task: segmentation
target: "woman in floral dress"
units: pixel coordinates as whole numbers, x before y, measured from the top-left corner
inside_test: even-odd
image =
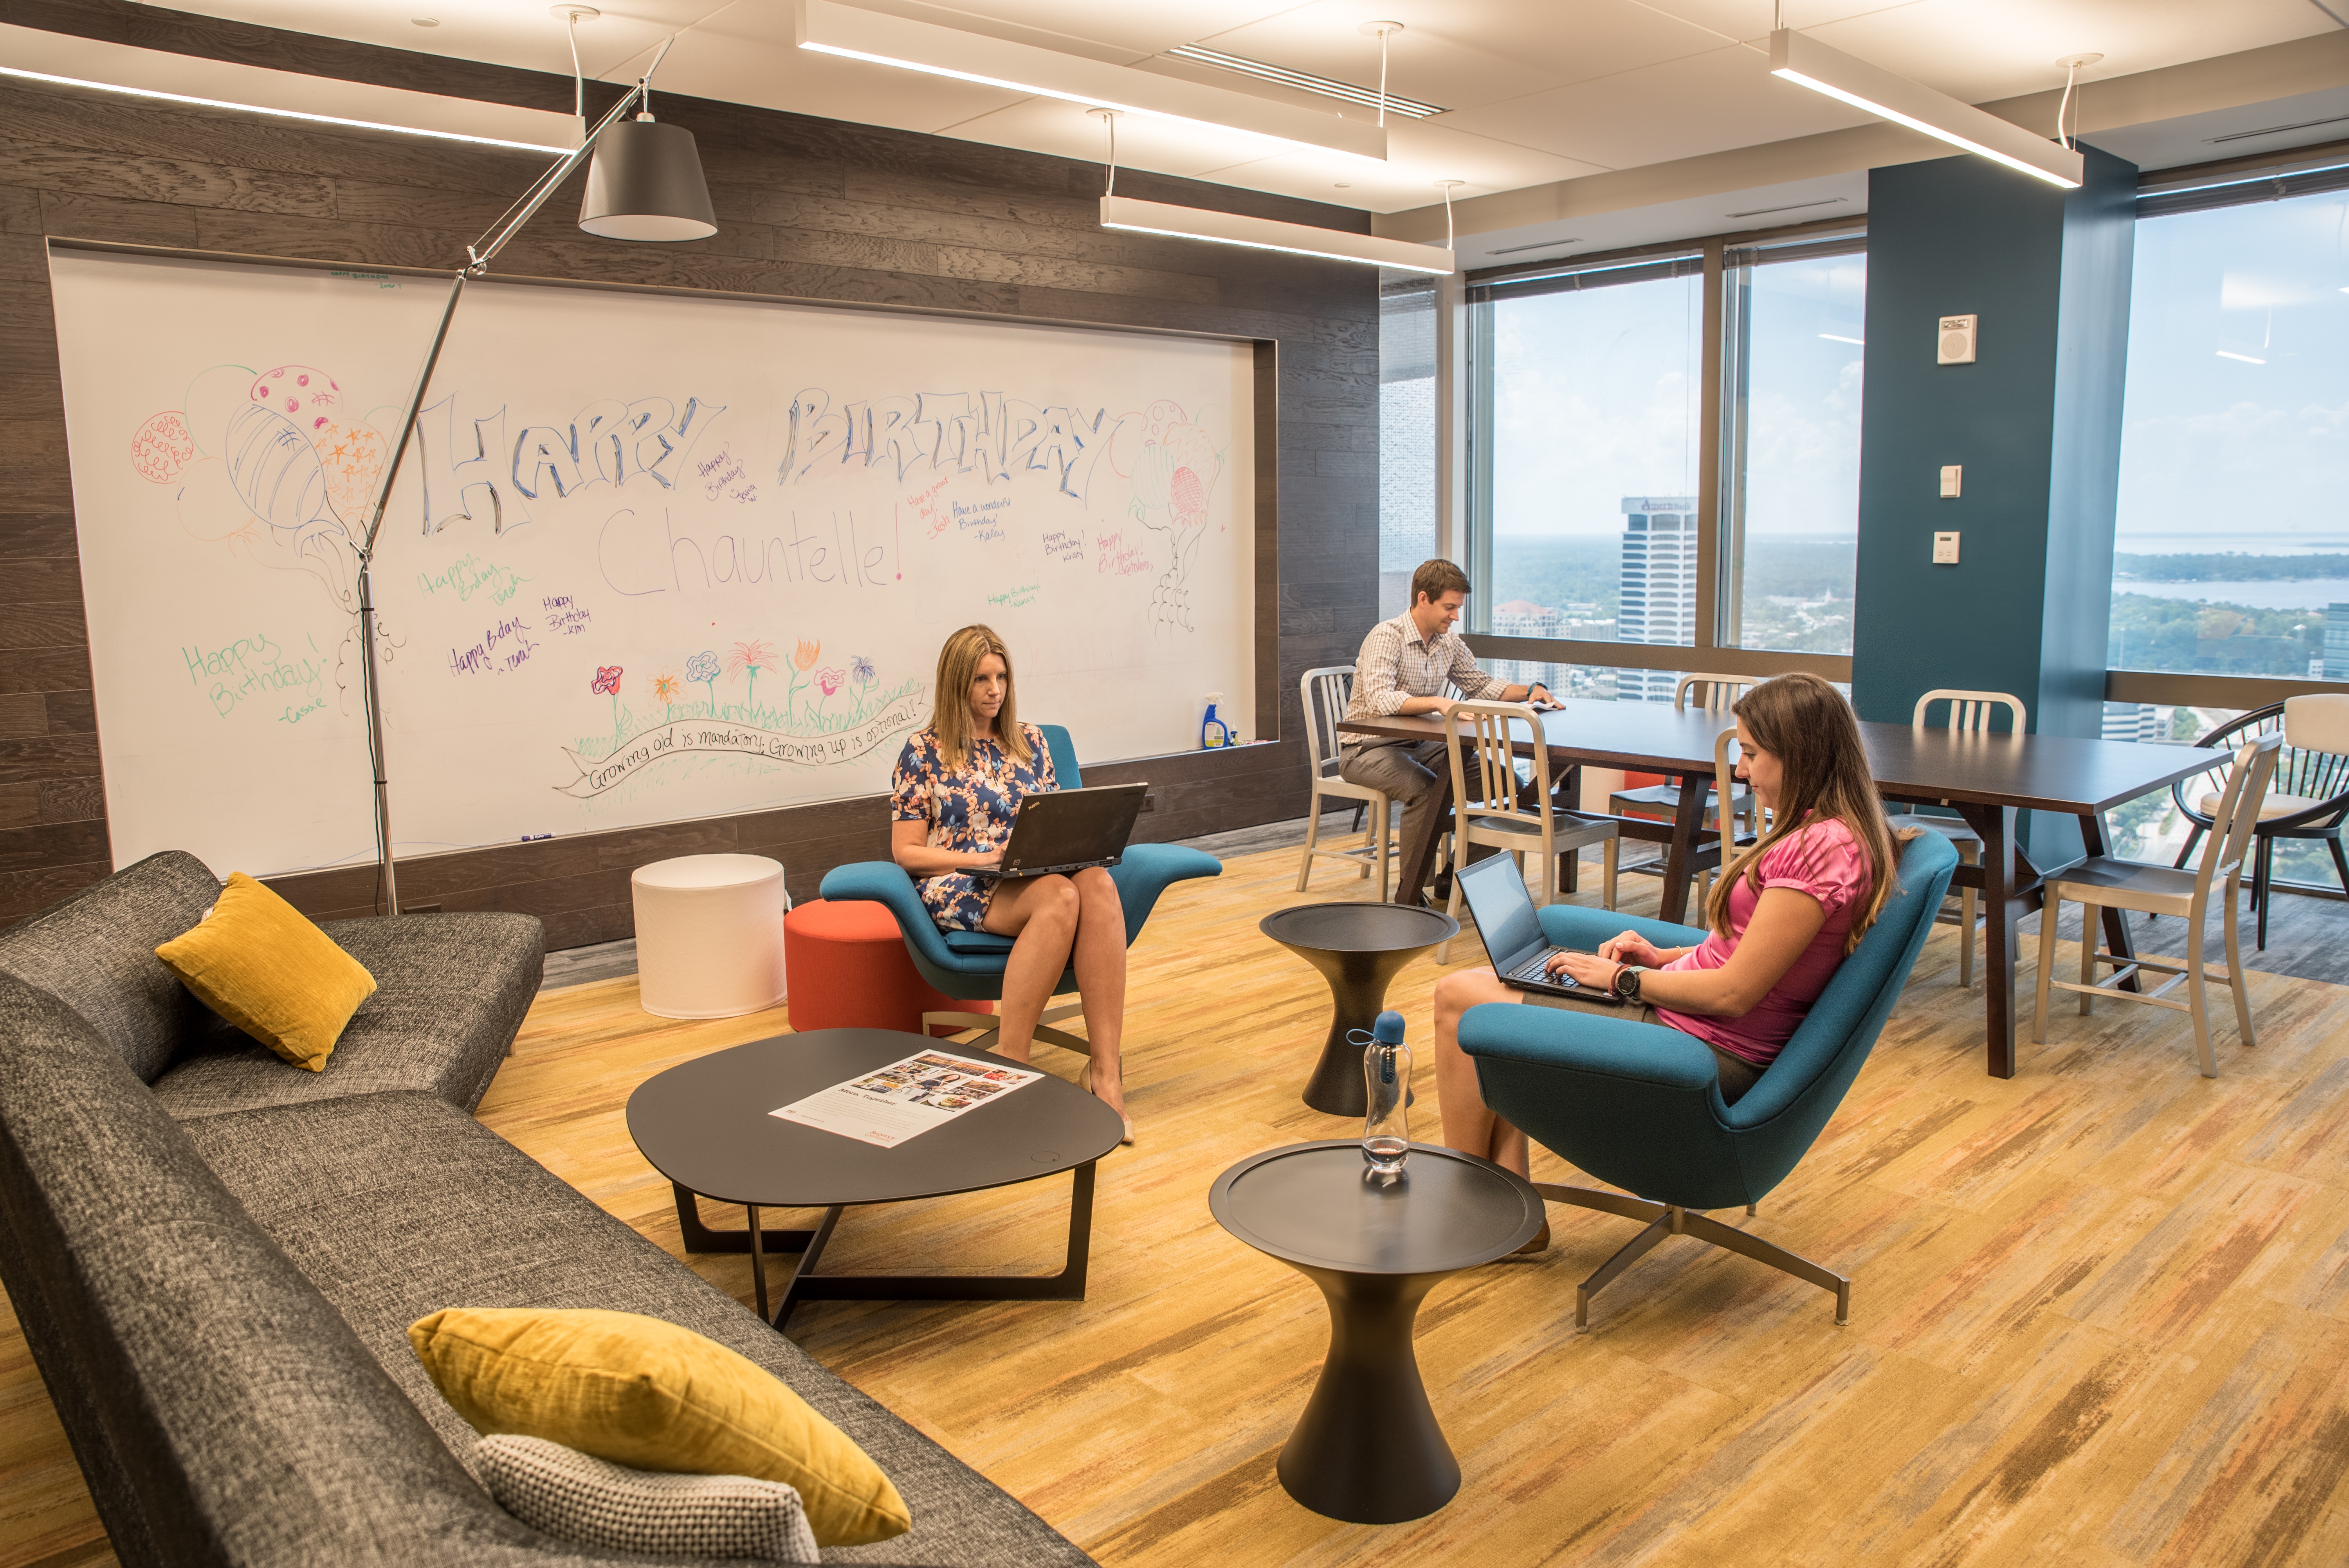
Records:
[[[1074,873],[981,881],[968,870],[999,863],[1023,796],[1059,788],[1042,731],[1017,720],[1009,652],[991,628],[972,624],[949,635],[939,655],[932,723],[908,738],[896,763],[893,784],[892,857],[911,875],[941,932],[984,931],[1015,938],[1003,980],[998,1054],[1026,1063],[1041,1015],[1065,968],[1075,967],[1091,1053],[1084,1086],[1124,1119],[1127,1142],[1133,1130],[1122,1097],[1121,1043],[1126,971],[1124,917],[1115,884],[1105,868],[1090,868]]]

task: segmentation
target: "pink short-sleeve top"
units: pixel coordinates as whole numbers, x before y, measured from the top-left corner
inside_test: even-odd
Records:
[[[1844,822],[1833,819],[1813,822],[1785,837],[1764,852],[1758,865],[1762,889],[1792,888],[1816,899],[1826,913],[1821,929],[1786,973],[1751,1012],[1734,1018],[1681,1014],[1658,1006],[1658,1018],[1758,1068],[1767,1068],[1793,1034],[1843,960],[1846,939],[1872,887],[1872,867],[1868,850]],[[1735,949],[1752,918],[1760,896],[1746,875],[1740,873],[1728,897],[1728,937],[1713,932],[1694,950],[1663,967],[1669,971],[1723,967]]]

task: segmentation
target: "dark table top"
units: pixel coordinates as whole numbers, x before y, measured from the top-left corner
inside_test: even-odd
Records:
[[[1402,1181],[1385,1184],[1368,1177],[1359,1139],[1292,1145],[1253,1155],[1223,1172],[1210,1191],[1210,1212],[1230,1233],[1263,1253],[1294,1264],[1366,1275],[1444,1274],[1481,1264],[1508,1253],[1532,1238],[1544,1221],[1544,1202],[1527,1181],[1494,1163],[1440,1146],[1413,1142]]]
[[[1457,934],[1460,926],[1452,917],[1435,912],[1389,903],[1335,902],[1288,907],[1266,915],[1259,923],[1260,933],[1283,945],[1325,953],[1378,953],[1432,947]]]
[[[1007,1185],[1071,1169],[1117,1148],[1123,1129],[1120,1116],[1089,1094],[1050,1074],[889,1150],[774,1117],[768,1112],[925,1048],[1012,1068],[1021,1064],[913,1034],[861,1027],[791,1034],[722,1050],[662,1072],[638,1087],[626,1108],[628,1129],[639,1150],[664,1176],[698,1194],[721,1202],[778,1207],[813,1207],[899,1201]]]
[[[2210,751],[2187,747],[2051,736],[1954,732],[1940,727],[1864,722],[1859,726],[1879,788],[1889,797],[1906,800],[1963,802],[2042,810],[2079,816],[2109,809],[2212,767]],[[1714,737],[1733,723],[1727,716],[1652,703],[1570,699],[1541,717],[1545,741],[1553,757],[1640,770],[1683,773],[1713,769]],[[1443,738],[1445,727],[1437,716],[1344,722],[1340,728],[1350,734],[1419,740]]]

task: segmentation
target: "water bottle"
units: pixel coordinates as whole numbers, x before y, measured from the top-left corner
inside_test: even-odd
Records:
[[[1409,1152],[1408,1103],[1412,1057],[1404,1038],[1404,1019],[1401,1014],[1389,1009],[1378,1015],[1363,1056],[1366,1088],[1366,1114],[1361,1150],[1370,1171],[1384,1178],[1402,1175]]]

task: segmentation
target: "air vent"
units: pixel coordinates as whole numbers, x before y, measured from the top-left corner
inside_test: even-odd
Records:
[[[1570,237],[1556,241],[1524,244],[1487,251],[1485,254],[1497,256],[1530,251],[1549,249],[1580,242],[1578,238]]]
[[[1764,209],[1728,212],[1724,216],[1731,218],[1745,218],[1807,209],[1824,205],[1841,204],[1847,201],[1846,198],[1835,198],[1803,203]]]
[[[1252,77],[1257,79],[1374,108],[1381,103],[1378,91],[1194,46],[1180,46],[1165,52],[1171,57]],[[1383,100],[1388,112],[1416,119],[1449,112],[1442,107],[1391,94]]]
[[[2341,116],[2225,134],[2203,139],[2206,145],[2214,145],[2286,132],[2349,122],[2349,116]]]

